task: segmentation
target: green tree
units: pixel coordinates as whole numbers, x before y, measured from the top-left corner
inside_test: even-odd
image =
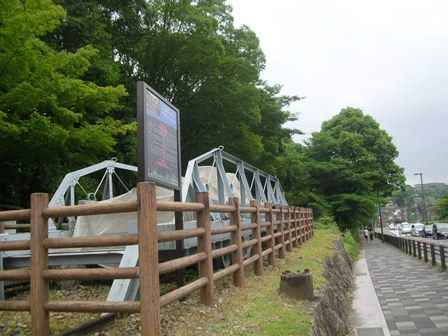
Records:
[[[441,219],[448,219],[448,195],[446,195],[438,200],[436,204],[436,208],[438,213],[438,217]]]
[[[287,110],[287,109],[292,102],[298,101],[303,98],[297,96],[291,96],[281,95],[281,85],[269,85],[265,82],[262,82],[259,91],[260,100],[258,104],[260,109],[261,118],[260,125],[255,128],[254,132],[260,136],[262,140],[263,149],[264,149],[259,161],[259,166],[265,170],[277,175],[284,175],[285,166],[282,162],[284,158],[289,156],[288,152],[293,151],[292,156],[296,149],[291,139],[292,135],[297,134],[301,134],[300,130],[287,128],[283,125],[288,122],[297,120],[296,115]],[[295,165],[290,167],[294,170]]]
[[[410,185],[406,185],[403,189],[395,190],[392,194],[390,198],[391,201],[396,205],[401,208],[408,207],[414,204],[415,202],[415,197],[417,193],[417,192],[414,187]]]
[[[281,164],[289,154],[284,149],[291,145],[291,134],[298,131],[284,128],[284,123],[296,117],[287,110],[288,104],[300,98],[280,95],[280,86],[267,84],[259,79],[265,60],[256,35],[247,27],[235,28],[230,6],[223,0],[173,1],[141,1],[96,0],[92,1],[56,0],[57,6],[51,2],[5,2],[2,14],[2,45],[7,45],[0,59],[6,71],[1,74],[2,96],[0,100],[0,130],[5,130],[0,139],[7,149],[0,150],[4,170],[10,172],[1,177],[2,199],[10,203],[26,204],[29,192],[35,190],[53,191],[63,173],[114,155],[124,162],[136,164],[135,85],[138,80],[145,80],[181,110],[181,131],[184,166],[187,160],[216,146],[224,145],[226,150],[272,173],[286,176]],[[7,43],[24,32],[28,33],[21,43]],[[288,173],[293,174],[292,166]]]
[[[418,220],[418,215],[424,213],[424,206],[422,196],[422,192],[420,184],[416,185],[417,186],[406,185],[404,189],[395,191],[390,198],[390,200],[396,208],[406,208],[409,220]],[[427,183],[423,184],[426,206],[428,210],[428,215],[433,218],[432,209],[437,207],[438,202],[442,202],[441,199],[448,194],[448,186],[443,183]]]
[[[7,0],[1,2],[0,21],[0,136],[0,202],[27,205],[30,192],[54,190],[60,178],[69,170],[104,158],[112,153],[115,145],[114,135],[124,133],[132,127],[114,118],[113,111],[119,107],[119,101],[126,93],[123,86],[108,86],[102,87],[82,79],[97,51],[88,45],[72,52],[64,51],[55,51],[42,41],[41,37],[55,29],[66,16],[62,7],[55,5],[50,1],[21,1]]]
[[[91,43],[99,52],[100,58],[92,59],[94,72],[105,73],[109,76],[100,76],[102,84],[105,78],[115,78],[112,63],[119,68],[119,82],[124,84],[129,94],[120,113],[120,118],[129,122],[135,120],[135,85],[137,80],[144,80],[181,110],[181,140],[184,161],[220,145],[224,145],[226,150],[255,164],[271,163],[281,151],[281,142],[290,136],[291,132],[281,126],[293,116],[283,109],[297,97],[279,96],[279,87],[268,85],[260,80],[260,73],[264,66],[265,60],[256,35],[248,27],[234,28],[230,6],[223,0],[171,1],[159,0],[148,2],[136,0],[126,2],[97,0],[93,1],[60,0],[59,3],[68,11],[68,17],[56,31],[46,36],[47,41],[61,50],[68,47],[72,50]],[[135,163],[136,140],[134,135],[118,136],[118,155],[122,160]],[[96,79],[86,73],[87,79]]]
[[[307,169],[310,180],[309,190],[311,194],[317,195],[323,207],[327,204],[329,209],[341,228],[361,226],[365,224],[375,211],[375,205],[379,200],[391,195],[394,190],[403,186],[404,182],[403,169],[396,165],[394,161],[398,154],[396,147],[392,144],[392,139],[385,131],[380,129],[379,124],[371,117],[365,114],[359,109],[349,107],[344,109],[337,115],[322,124],[321,132],[314,132],[308,143],[306,154],[307,158]]]

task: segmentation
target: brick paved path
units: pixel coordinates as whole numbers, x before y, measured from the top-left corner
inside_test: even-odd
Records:
[[[401,335],[414,336],[418,335],[437,336],[448,336],[448,272],[440,272],[438,268],[408,255],[387,243],[383,244],[378,238],[371,242],[365,243],[367,263],[371,278],[388,326],[392,335]]]

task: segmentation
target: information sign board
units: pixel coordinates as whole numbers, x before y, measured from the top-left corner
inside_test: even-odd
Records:
[[[171,104],[152,88],[144,82],[137,82],[137,89],[138,138],[138,159],[139,181],[152,181],[161,186],[171,189],[180,190],[180,130],[179,113],[178,109]]]

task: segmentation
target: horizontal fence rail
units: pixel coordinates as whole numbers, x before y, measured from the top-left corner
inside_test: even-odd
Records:
[[[157,202],[154,183],[144,182],[138,184],[136,201],[107,204],[94,204],[52,208],[48,208],[48,195],[40,193],[31,195],[31,209],[0,212],[0,222],[15,220],[30,220],[30,241],[0,242],[0,251],[23,250],[30,250],[30,269],[0,270],[0,280],[30,280],[30,301],[16,301],[6,300],[0,301],[0,310],[23,311],[31,311],[31,335],[49,335],[49,312],[96,312],[141,313],[141,335],[160,336],[160,307],[184,297],[199,289],[202,303],[209,306],[214,304],[214,282],[224,277],[232,274],[234,286],[244,286],[245,278],[244,268],[253,265],[255,275],[262,275],[264,271],[263,259],[266,255],[268,264],[275,265],[277,253],[278,258],[285,258],[286,252],[310,239],[314,235],[313,214],[311,209],[299,207],[291,207],[266,203],[262,206],[256,201],[252,201],[249,207],[240,207],[238,198],[230,197],[227,205],[210,205],[207,192],[197,193],[195,202],[188,203],[172,202]],[[140,301],[130,302],[56,301],[49,299],[49,280],[97,280],[130,278],[140,280]],[[138,234],[91,237],[48,238],[48,218],[137,211],[138,225]],[[49,249],[117,246],[121,245],[138,245],[139,255],[138,267],[95,269],[48,269]],[[192,229],[157,232],[157,211],[195,211],[197,216],[197,227]],[[159,275],[174,271],[197,264],[199,271],[198,279],[161,296],[159,292]],[[163,262],[158,261],[158,243],[170,241],[182,240],[189,238],[198,238],[197,253]],[[217,228],[211,228],[211,212],[227,213],[229,220],[229,225]],[[212,249],[212,236],[225,233],[231,236],[230,245]],[[217,271],[213,270],[213,259],[231,254],[231,265]],[[243,241],[241,233],[249,229],[252,235],[251,240]],[[251,224],[241,224],[242,213],[251,218]],[[250,246],[252,253],[244,259],[243,252]]]
[[[402,251],[419,259],[423,259],[424,263],[425,262],[431,261],[431,264],[435,266],[440,264],[441,270],[445,271],[447,270],[446,259],[446,246],[436,243],[417,240],[405,237],[394,236],[392,235],[384,234],[384,240],[389,243],[393,245]],[[380,235],[379,232],[375,234]]]

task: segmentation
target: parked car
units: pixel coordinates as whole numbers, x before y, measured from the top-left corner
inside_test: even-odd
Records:
[[[389,226],[389,229],[392,230],[396,230],[397,228],[395,224],[393,223],[392,222]]]
[[[432,227],[434,226],[430,225],[425,225],[423,228],[421,236],[425,238],[427,237],[431,237],[432,235]]]
[[[422,232],[425,226],[424,224],[420,223],[414,223],[416,224],[412,224],[411,227],[413,226],[411,233],[411,235],[416,237],[418,236],[422,236]]]
[[[446,238],[448,238],[448,223],[434,223],[432,227],[432,235],[433,239]]]
[[[402,232],[400,232],[404,235],[405,235],[409,234],[410,235],[412,231],[412,225],[410,224],[402,224],[402,229],[401,227]]]

